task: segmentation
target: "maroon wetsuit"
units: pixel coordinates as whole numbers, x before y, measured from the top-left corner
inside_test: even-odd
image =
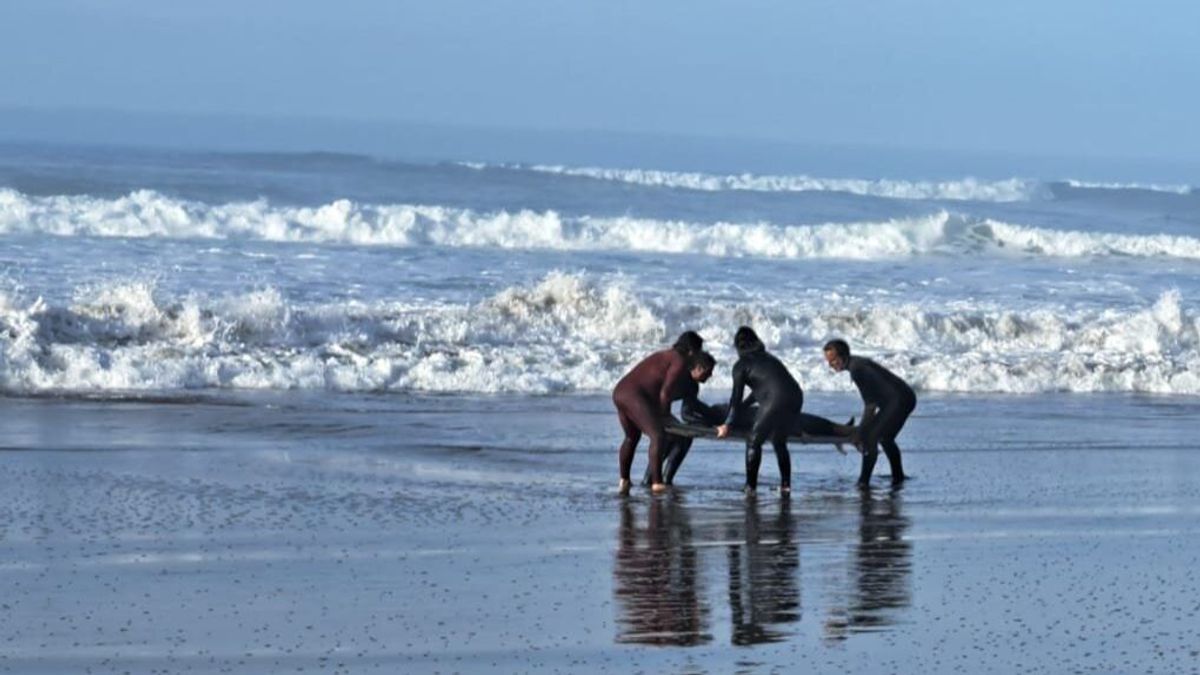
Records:
[[[691,375],[686,366],[687,359],[675,349],[666,349],[647,356],[619,381],[613,392],[613,400],[618,412],[619,420],[625,435],[619,451],[620,478],[629,480],[635,449],[643,433],[650,439],[648,463],[652,473],[652,483],[662,483],[659,455],[664,435],[663,418],[669,414],[672,400],[682,396],[684,389],[680,384]]]

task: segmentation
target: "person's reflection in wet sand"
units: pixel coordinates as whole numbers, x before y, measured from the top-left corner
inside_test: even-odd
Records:
[[[789,499],[779,500],[777,515],[766,521],[761,520],[757,499],[745,502],[745,516],[743,526],[731,526],[730,539],[737,541],[728,547],[728,589],[731,612],[732,630],[731,642],[735,645],[749,645],[782,641],[789,636],[780,626],[800,619],[799,551],[795,541],[795,524]]]
[[[710,642],[712,638],[707,626],[708,609],[698,596],[698,558],[687,510],[677,494],[652,499],[647,508],[647,523],[644,529],[638,527],[636,509],[631,500],[623,500],[614,573],[616,602],[618,609],[616,642],[656,645],[690,646]]]
[[[897,610],[907,608],[911,603],[910,581],[911,573],[911,543],[903,538],[910,523],[902,514],[902,499],[899,491],[895,490],[882,496],[876,496],[867,491],[862,492],[860,508],[860,540],[855,549],[851,570],[848,607],[834,608],[825,624],[825,638],[833,640],[845,640],[851,633],[883,630],[895,623]]]

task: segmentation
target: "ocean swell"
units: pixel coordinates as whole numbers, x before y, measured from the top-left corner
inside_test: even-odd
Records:
[[[976,255],[1013,253],[1055,257],[1131,256],[1200,259],[1200,238],[1167,234],[1135,235],[1039,228],[937,211],[927,215],[870,222],[805,224],[745,223],[707,223],[627,217],[565,216],[552,211],[507,211],[483,212],[440,206],[359,204],[344,199],[316,207],[275,206],[263,200],[215,205],[171,198],[148,190],[113,199],[79,196],[29,197],[11,190],[0,190],[0,235],[34,235],[198,239],[231,239],[403,247],[428,246],[580,251],[620,251],[687,254],[720,257],[883,260],[930,254]]]

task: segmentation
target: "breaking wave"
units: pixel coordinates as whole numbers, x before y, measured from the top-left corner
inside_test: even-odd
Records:
[[[139,191],[114,199],[80,196],[29,197],[13,190],[0,190],[0,235],[35,234],[66,236],[234,239],[404,247],[419,246],[474,247],[579,251],[622,251],[693,254],[720,257],[755,257],[793,259],[887,259],[929,254],[981,254],[1005,252],[1052,257],[1134,256],[1200,259],[1200,238],[1166,234],[1136,235],[1037,228],[939,211],[928,215],[871,222],[788,225],[769,223],[706,223],[626,217],[565,216],[553,211],[484,212],[439,206],[358,204],[344,199],[317,207],[275,206],[264,200],[213,205],[168,197],[152,191]]]
[[[639,358],[665,344],[681,329],[699,329],[721,363],[709,392],[727,387],[732,328],[751,323],[810,390],[849,390],[848,382],[827,372],[818,347],[831,336],[847,337],[859,352],[876,356],[923,391],[1030,393],[1056,391],[1200,394],[1200,319],[1173,290],[1143,308],[1084,310],[1050,304],[1021,311],[989,307],[924,308],[914,305],[808,306],[760,301],[737,307],[690,303],[639,294],[619,279],[597,279],[581,274],[554,273],[534,283],[514,286],[473,303],[416,305],[396,302],[320,304],[295,302],[273,287],[233,296],[190,295],[170,298],[145,282],[78,288],[72,301],[59,306],[9,293],[0,295],[0,389],[8,393],[108,393],[218,389],[307,389],[341,391],[508,392],[535,394],[606,391]]]

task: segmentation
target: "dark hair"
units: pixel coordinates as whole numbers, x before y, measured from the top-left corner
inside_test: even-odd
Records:
[[[708,351],[699,351],[692,354],[688,360],[688,370],[693,370],[698,367],[703,367],[706,371],[715,368],[716,362],[714,357]]]
[[[824,347],[824,351],[834,351],[839,358],[845,359],[850,357],[850,348],[847,342],[841,339],[834,339],[827,342]]]
[[[673,349],[684,356],[689,356],[697,352],[701,351],[703,344],[703,339],[699,334],[694,331],[689,330],[681,333],[673,345]]]
[[[734,338],[734,345],[738,353],[742,354],[761,350],[766,348],[753,329],[747,326],[740,326],[737,331]]]

